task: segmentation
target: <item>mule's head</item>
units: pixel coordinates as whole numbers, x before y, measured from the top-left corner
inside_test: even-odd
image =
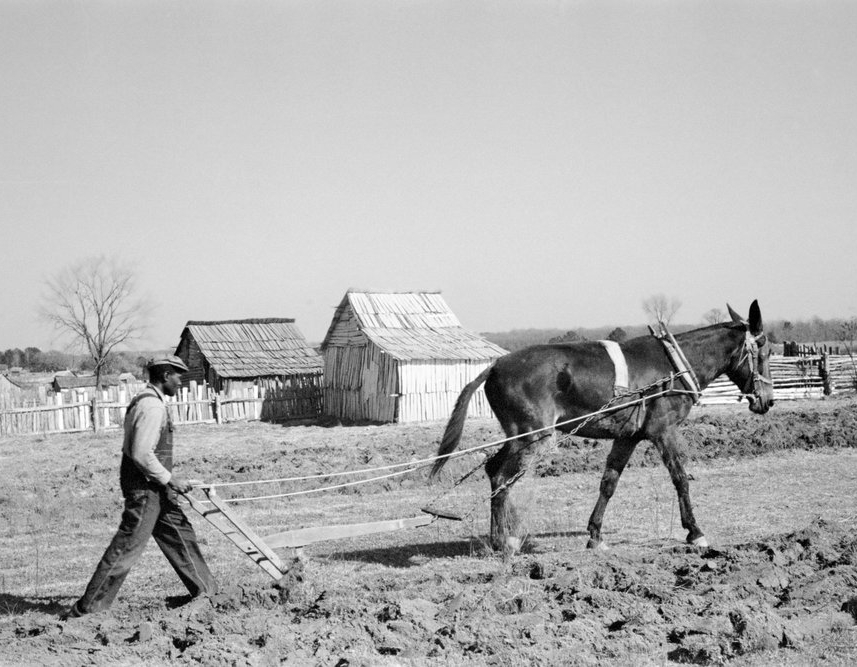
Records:
[[[727,376],[740,388],[749,401],[749,409],[754,413],[765,414],[774,403],[772,382],[769,362],[771,347],[767,336],[764,332],[762,318],[758,302],[754,300],[750,307],[749,320],[744,320],[727,304],[728,311],[732,319],[731,327],[743,331],[744,337],[734,356],[734,362],[727,372]]]

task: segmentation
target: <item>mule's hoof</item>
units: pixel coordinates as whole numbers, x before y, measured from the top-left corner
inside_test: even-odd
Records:
[[[586,548],[604,552],[608,551],[609,547],[606,542],[602,540],[598,541],[591,538],[587,543]]]
[[[703,535],[691,541],[691,545],[700,548],[708,548],[709,544],[705,536]]]

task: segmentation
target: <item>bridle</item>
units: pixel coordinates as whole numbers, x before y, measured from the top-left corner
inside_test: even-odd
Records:
[[[762,385],[767,384],[773,386],[773,381],[760,374],[758,368],[758,357],[760,348],[767,344],[767,336],[763,331],[756,335],[752,334],[748,327],[745,331],[745,337],[738,360],[733,368],[736,370],[740,367],[746,358],[750,368],[750,374],[742,391],[743,395],[754,400],[761,400],[761,395]],[[748,390],[752,389],[752,393]]]

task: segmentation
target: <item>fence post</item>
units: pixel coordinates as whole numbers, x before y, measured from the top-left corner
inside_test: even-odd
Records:
[[[823,394],[826,396],[830,396],[833,392],[833,388],[829,372],[829,359],[827,351],[822,351],[819,361],[819,374],[821,378],[823,386]]]
[[[91,408],[91,415],[92,425],[93,431],[98,432],[98,420],[97,399],[97,395],[98,391],[97,387],[90,402]]]
[[[221,406],[220,397],[219,393],[215,393],[214,400],[214,414],[215,420],[217,424],[222,424],[221,410]]]
[[[63,409],[58,409],[56,412],[56,429],[59,431],[63,431],[65,427],[64,424],[64,413]],[[61,392],[57,392],[54,397],[54,401],[56,406],[61,408],[63,404],[63,396]]]

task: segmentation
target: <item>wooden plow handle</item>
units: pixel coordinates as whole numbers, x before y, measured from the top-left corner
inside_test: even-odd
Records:
[[[232,513],[222,501],[217,497],[214,489],[209,487],[201,487],[211,505],[210,507],[188,494],[183,494],[189,505],[207,521],[221,532],[245,554],[274,579],[279,581],[288,570],[270,546],[242,521]]]

